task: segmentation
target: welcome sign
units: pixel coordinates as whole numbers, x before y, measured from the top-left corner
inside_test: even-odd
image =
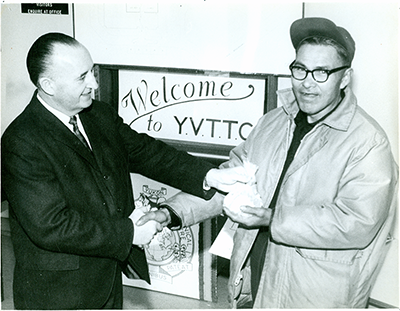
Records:
[[[265,90],[265,81],[260,79],[241,78],[229,77],[230,75],[212,76],[178,73],[119,70],[119,114],[132,128],[140,132],[146,133],[154,137],[184,141],[225,145],[237,145],[246,139],[250,132],[264,112]]]

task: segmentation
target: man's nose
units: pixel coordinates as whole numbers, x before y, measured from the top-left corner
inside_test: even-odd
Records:
[[[305,88],[309,88],[315,86],[316,82],[317,83],[314,79],[311,72],[308,72],[306,77],[302,82],[302,83]]]
[[[95,77],[93,72],[89,72],[87,76],[88,80],[88,82],[87,87],[89,88],[96,89],[98,88],[98,84]]]

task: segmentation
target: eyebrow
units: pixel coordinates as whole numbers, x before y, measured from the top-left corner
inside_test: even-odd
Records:
[[[81,74],[78,79],[80,79],[84,77],[91,71],[94,69],[94,65],[93,65],[90,70],[87,71]]]
[[[85,72],[79,76],[79,80],[80,79],[86,76],[88,72],[87,70],[86,72]]]

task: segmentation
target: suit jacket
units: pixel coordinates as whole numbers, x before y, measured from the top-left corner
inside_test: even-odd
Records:
[[[149,280],[144,254],[136,250],[136,255],[132,255],[133,224],[128,217],[135,207],[130,172],[138,173],[198,196],[205,196],[202,188],[203,178],[212,165],[173,148],[144,134],[139,134],[126,125],[110,105],[96,101],[79,115],[92,147],[92,152],[85,147],[71,131],[39,102],[35,93],[30,104],[9,126],[2,137],[2,185],[10,205],[10,225],[16,261],[14,276],[14,295],[32,303],[28,308],[43,309],[65,309],[100,308],[107,299],[116,276],[128,261],[134,264],[136,272],[143,278]]]

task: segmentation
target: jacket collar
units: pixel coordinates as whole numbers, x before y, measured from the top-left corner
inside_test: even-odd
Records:
[[[68,146],[73,149],[79,154],[90,162],[95,166],[95,163],[93,155],[65,125],[60,120],[41,104],[37,97],[37,90],[36,90],[27,109],[29,109],[31,113],[34,117],[37,124],[37,128],[44,132],[43,135],[50,135],[53,139],[62,143]]]
[[[347,131],[355,114],[357,107],[357,101],[355,95],[349,87],[347,87],[343,90],[345,95],[342,101],[336,109],[328,116],[321,122],[332,128],[343,131]],[[297,114],[299,110],[299,108],[294,94],[292,88],[280,90],[277,93],[282,103],[283,109],[287,113],[289,118],[293,120]]]

